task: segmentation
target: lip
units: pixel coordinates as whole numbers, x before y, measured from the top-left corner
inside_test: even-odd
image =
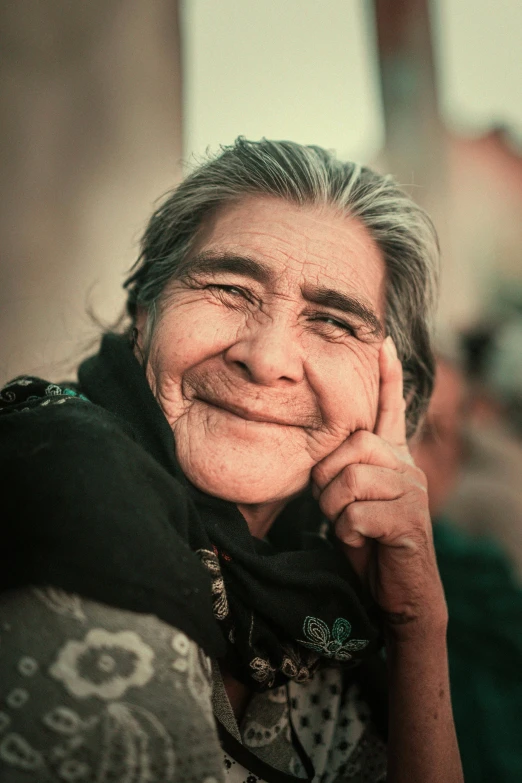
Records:
[[[267,416],[255,411],[250,410],[234,403],[198,398],[201,401],[208,405],[218,408],[235,415],[245,420],[255,422],[270,424],[275,424],[281,426],[299,426],[291,422],[273,415]]]

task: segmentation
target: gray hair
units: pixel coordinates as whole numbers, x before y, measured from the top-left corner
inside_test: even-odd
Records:
[[[412,435],[428,403],[433,386],[434,364],[430,334],[430,324],[435,300],[439,253],[436,233],[430,218],[397,184],[390,176],[383,176],[364,166],[338,160],[333,153],[316,146],[304,146],[288,141],[263,140],[253,143],[240,136],[233,145],[222,147],[220,153],[208,159],[168,195],[151,217],[141,243],[141,254],[124,286],[128,289],[127,310],[134,324],[138,306],[148,312],[148,335],[153,331],[165,285],[178,274],[206,218],[218,207],[253,194],[276,196],[297,205],[330,205],[362,222],[380,249],[387,269],[386,308],[386,329],[393,339],[403,366],[408,435]]]

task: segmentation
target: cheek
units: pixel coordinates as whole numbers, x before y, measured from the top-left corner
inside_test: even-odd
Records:
[[[365,362],[357,368],[357,372],[360,385],[360,393],[362,402],[368,410],[370,416],[372,428],[375,424],[378,410],[380,384],[379,363],[379,350],[377,349],[367,356]]]
[[[193,367],[224,350],[233,340],[238,330],[237,319],[223,318],[212,305],[203,306],[199,302],[191,306],[180,306],[160,320],[151,347],[151,362],[168,377],[181,379],[184,371]]]
[[[377,412],[379,393],[379,346],[357,343],[353,346],[333,346],[334,350],[324,350],[317,358],[317,365],[321,367],[316,376],[322,379],[319,395],[323,417],[326,427],[348,434],[357,429],[374,429]]]

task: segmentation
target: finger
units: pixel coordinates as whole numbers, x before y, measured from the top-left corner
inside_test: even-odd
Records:
[[[367,551],[368,547],[367,542],[378,541],[383,534],[382,504],[378,501],[365,501],[356,503],[345,509],[338,519],[335,525],[335,534],[342,544],[346,546]],[[378,514],[377,525],[371,518]]]
[[[324,490],[318,499],[321,510],[331,522],[335,522],[346,507],[357,501],[387,501],[396,500],[415,488],[425,490],[424,486],[416,480],[416,476],[412,471],[408,473],[401,473],[396,470],[363,464],[354,464],[346,466]]]
[[[383,501],[362,501],[351,504],[342,513],[335,524],[335,535],[344,543],[350,546],[362,546],[360,541],[371,539],[389,547],[399,547],[411,550],[418,549],[420,542],[430,539],[431,533],[431,525],[428,512],[421,498],[417,496],[417,500],[413,505],[410,498],[406,501],[402,499],[397,501],[393,510],[393,514],[383,514]],[[416,506],[412,516],[412,505]]]
[[[406,422],[405,415],[406,405],[403,395],[403,376],[401,363],[397,356],[396,347],[390,335],[382,343],[379,360],[380,374],[380,387],[378,413],[375,431],[377,435],[389,443],[400,446],[406,446]]]
[[[362,463],[395,469],[401,469],[402,460],[394,451],[392,446],[373,433],[361,430],[352,434],[336,449],[314,466],[311,474],[312,482],[322,491],[347,465]]]

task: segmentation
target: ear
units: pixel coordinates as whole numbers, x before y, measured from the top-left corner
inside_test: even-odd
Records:
[[[136,309],[136,313],[135,324],[136,327],[140,333],[144,330],[147,319],[148,314],[146,309],[142,305],[138,305]]]
[[[139,360],[142,360],[144,347],[144,337],[147,323],[148,311],[143,307],[138,305],[136,311],[136,315],[132,332],[133,332],[133,336],[134,350],[135,354]]]

